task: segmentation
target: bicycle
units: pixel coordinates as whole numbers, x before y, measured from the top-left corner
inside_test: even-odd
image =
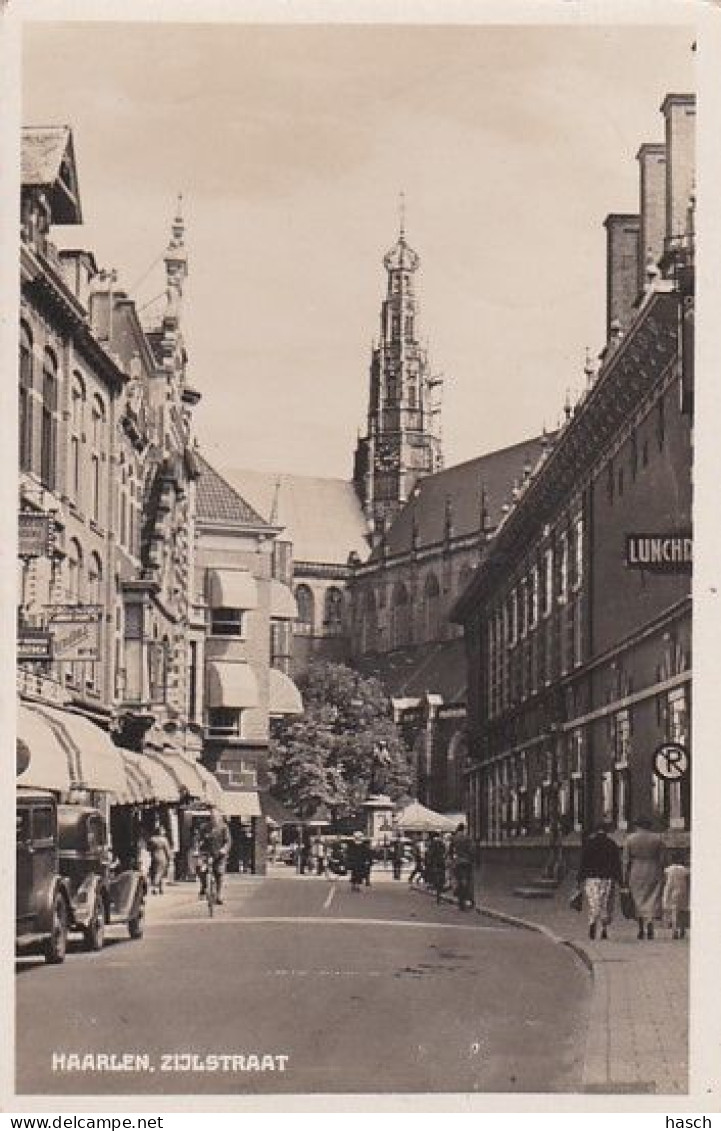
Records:
[[[213,917],[215,907],[218,902],[218,889],[216,876],[212,858],[204,854],[201,859],[201,870],[205,875],[205,882],[204,889],[201,893],[201,897],[204,896],[207,903],[209,916]]]

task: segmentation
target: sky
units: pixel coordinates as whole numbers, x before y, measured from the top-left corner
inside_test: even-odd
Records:
[[[189,264],[184,316],[191,382],[204,395],[195,417],[202,450],[217,465],[350,478],[357,431],[365,425],[370,354],[385,286],[382,256],[397,238],[399,192],[405,192],[407,238],[419,255],[420,328],[435,370],[444,376],[443,431],[447,466],[556,426],[567,390],[581,392],[586,348],[598,354],[605,335],[605,215],[638,208],[638,146],[664,138],[660,105],[666,92],[694,90],[693,31],[683,27],[297,26],[37,23],[24,26],[22,115],[25,124],[69,124],[73,128],[84,219],[83,229],[55,229],[60,246],[86,246],[143,306],[163,291],[162,257],[179,191],[183,194]]]

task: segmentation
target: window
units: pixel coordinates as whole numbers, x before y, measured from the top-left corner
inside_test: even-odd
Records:
[[[91,516],[94,521],[99,523],[103,521],[103,479],[101,466],[105,440],[105,410],[102,400],[97,396],[93,398],[92,411],[92,441],[93,449],[91,457]]]
[[[430,642],[438,639],[441,631],[440,614],[440,590],[438,581],[434,573],[430,573],[426,579],[424,589],[424,636],[426,641]]]
[[[544,616],[548,616],[552,610],[553,604],[553,552],[552,548],[548,548],[544,553],[543,570],[544,593],[543,610]]]
[[[43,486],[53,491],[56,484],[57,460],[57,419],[58,397],[57,362],[51,351],[46,349],[44,354],[43,369],[43,390],[41,428],[40,476]]]
[[[535,628],[538,622],[539,612],[539,571],[538,566],[534,566],[531,572],[528,589],[528,625],[529,629]]]
[[[291,625],[289,621],[272,620],[270,627],[270,660],[271,666],[282,671],[287,675],[290,675],[290,670],[292,654],[291,633]]]
[[[393,648],[403,646],[411,642],[411,630],[409,596],[405,585],[399,583],[394,587],[391,614],[391,644]]]
[[[301,635],[312,635],[313,631],[314,615],[314,601],[313,594],[308,585],[301,584],[296,587],[295,593],[298,615],[295,625],[295,632]]]
[[[328,636],[340,636],[343,632],[343,599],[341,591],[337,587],[332,587],[327,590],[325,597],[325,606],[324,625]]]
[[[208,709],[208,736],[216,738],[242,738],[242,712],[238,709],[223,707],[217,707]]]
[[[241,609],[225,608],[216,608],[211,610],[211,635],[218,636],[232,636],[241,637],[243,633],[243,613]]]
[[[574,547],[575,551],[574,580],[575,587],[579,587],[583,580],[584,537],[584,528],[583,517],[578,517],[575,523]]]
[[[68,546],[66,565],[67,573],[67,584],[66,588],[68,601],[72,603],[80,603],[82,594],[82,578],[83,558],[82,549],[76,539],[71,539]]]
[[[19,384],[19,465],[21,470],[31,470],[32,462],[33,400],[32,396],[33,384],[33,344],[32,337],[28,328],[22,323],[20,331]]]
[[[38,807],[33,809],[32,826],[33,841],[52,840],[54,833],[54,812],[52,807]]]
[[[77,505],[81,505],[81,468],[82,462],[81,451],[84,423],[85,388],[81,376],[74,372],[71,391],[70,435],[70,481],[69,485],[71,496]]]
[[[272,577],[286,585],[290,585],[292,576],[292,543],[287,541],[280,541],[276,540],[273,544],[272,557]]]
[[[102,604],[102,599],[101,586],[103,574],[102,569],[102,564],[97,553],[93,552],[90,556],[88,568],[88,592],[87,590],[88,603],[93,604]]]
[[[559,539],[558,583],[558,596],[561,603],[565,603],[568,597],[569,579],[569,542],[567,533],[563,533]]]
[[[664,445],[666,432],[665,405],[665,401],[662,395],[658,402],[657,417],[657,438],[659,450],[662,450]]]

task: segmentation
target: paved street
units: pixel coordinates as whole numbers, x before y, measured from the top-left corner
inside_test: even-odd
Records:
[[[17,1091],[22,1094],[124,1094],[424,1091],[580,1091],[590,988],[589,975],[571,951],[537,934],[446,906],[408,890],[407,883],[380,882],[354,895],[346,882],[282,875],[267,880],[231,878],[225,904],[211,921],[191,885],[180,885],[150,900],[146,938],[133,944],[119,928],[98,955],[72,951],[63,966],[52,968],[35,959],[18,962]],[[97,1071],[99,1053],[148,1055],[142,1071]],[[95,1071],[52,1071],[52,1054],[96,1054]],[[204,1058],[205,1071],[181,1071],[188,1061],[166,1058],[170,1071],[163,1071],[163,1054],[192,1054]]]

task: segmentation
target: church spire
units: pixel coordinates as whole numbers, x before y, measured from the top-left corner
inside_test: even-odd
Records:
[[[439,406],[437,396],[438,381],[430,371],[427,350],[419,333],[414,277],[420,266],[420,258],[406,240],[406,193],[401,192],[399,198],[399,234],[395,243],[384,256],[383,263],[387,275],[386,294],[381,306],[379,339],[371,354],[370,381],[367,434],[358,443],[355,460],[354,483],[371,530],[377,532],[392,520],[410,496],[419,479],[440,469],[442,465]]]

